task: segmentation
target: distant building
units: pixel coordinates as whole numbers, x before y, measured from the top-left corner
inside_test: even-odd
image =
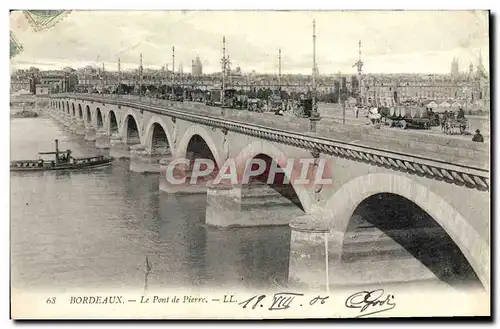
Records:
[[[51,84],[36,84],[35,88],[36,88],[35,94],[38,95],[46,95],[50,94],[52,86]]]
[[[76,70],[70,67],[65,67],[64,69],[63,67],[63,72],[70,73],[72,73],[76,71]]]
[[[451,71],[450,73],[452,78],[457,78],[459,75],[459,68],[458,59],[454,57],[451,64]]]
[[[483,65],[482,58],[482,54],[481,52],[479,53],[478,62],[476,68],[476,72],[477,78],[481,79],[482,78],[486,78],[487,76],[486,71]]]
[[[202,75],[203,73],[203,69],[201,61],[199,57],[198,55],[194,61],[192,61],[192,76],[196,76],[197,77]]]
[[[16,92],[22,90],[31,91],[31,80],[30,78],[20,77],[13,76],[12,78],[11,76],[10,89],[11,93]]]
[[[38,83],[42,85],[50,85],[53,92],[57,91],[60,92],[66,92],[73,91],[78,79],[76,74],[63,71],[58,71],[52,70],[54,71],[43,71],[39,73],[38,79]]]
[[[468,75],[468,79],[473,79],[474,77],[474,69],[472,61],[471,63],[470,61]]]

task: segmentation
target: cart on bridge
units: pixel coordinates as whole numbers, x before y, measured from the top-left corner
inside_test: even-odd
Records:
[[[446,134],[451,135],[461,134],[462,135],[470,135],[470,127],[469,122],[466,118],[462,118],[458,119],[453,116],[449,116],[444,118],[444,123],[443,130]]]
[[[402,129],[410,128],[410,127],[414,128],[429,129],[434,119],[434,115],[428,108],[416,106],[395,106],[390,108],[384,107],[380,108],[379,112],[383,121],[388,125],[392,127],[399,127]]]

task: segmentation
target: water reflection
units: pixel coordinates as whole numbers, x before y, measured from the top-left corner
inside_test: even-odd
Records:
[[[144,284],[145,261],[146,255],[153,266],[148,282],[150,288],[160,287],[207,286],[268,286],[274,277],[286,277],[288,270],[288,253],[290,233],[288,228],[253,228],[229,230],[221,230],[205,226],[206,195],[176,196],[158,192],[158,176],[130,172],[128,160],[117,160],[112,167],[88,171],[15,173],[11,174],[11,271],[13,288],[42,289],[52,287],[72,289],[125,288],[142,288]],[[58,137],[62,149],[70,148],[76,156],[87,156],[106,153],[48,119],[11,119],[11,159],[30,159],[36,157],[36,152],[54,149],[53,139]]]

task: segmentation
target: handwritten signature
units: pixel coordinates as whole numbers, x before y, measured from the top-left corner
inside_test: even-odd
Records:
[[[239,303],[244,308],[251,306],[252,310],[258,307],[264,307],[265,302],[267,297],[272,297],[272,302],[271,300],[270,305],[267,309],[270,311],[281,310],[285,310],[291,307],[293,302],[296,298],[304,296],[304,294],[299,293],[283,292],[279,292],[281,293],[276,293],[272,296],[260,295],[256,295],[244,301]],[[318,296],[313,298],[309,300],[309,305],[320,304],[324,304],[329,297],[328,295],[323,297],[318,295]],[[297,305],[301,306],[304,304],[299,304]]]
[[[372,312],[360,314],[360,315],[356,317],[361,317],[374,314],[379,313],[393,309],[397,305],[394,301],[394,295],[389,294],[384,297],[384,289],[379,289],[375,290],[369,291],[364,291],[358,292],[348,297],[345,302],[345,306],[349,308],[353,308],[360,309],[360,313],[372,310]]]

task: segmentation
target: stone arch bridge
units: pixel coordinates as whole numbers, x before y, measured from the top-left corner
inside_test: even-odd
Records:
[[[218,166],[222,166],[226,159],[250,158],[260,156],[277,161],[293,158],[328,158],[333,185],[320,187],[292,186],[293,197],[288,196],[294,210],[274,211],[270,208],[262,207],[247,214],[253,191],[245,187],[207,187],[207,223],[221,227],[286,224],[291,226],[290,265],[290,279],[312,285],[332,285],[342,270],[342,253],[354,213],[371,198],[387,195],[396,197],[387,209],[396,211],[405,202],[432,219],[454,243],[485,289],[490,290],[490,203],[489,146],[439,135],[431,135],[407,131],[377,130],[367,127],[346,127],[320,120],[313,134],[309,120],[210,107],[197,103],[183,103],[112,95],[64,94],[50,97],[50,106],[53,116],[90,141],[95,140],[96,147],[109,148],[112,155],[141,157],[146,162],[155,166],[165,162],[153,160],[192,156],[202,153],[214,159]],[[412,218],[412,225],[418,228],[420,218]]]

